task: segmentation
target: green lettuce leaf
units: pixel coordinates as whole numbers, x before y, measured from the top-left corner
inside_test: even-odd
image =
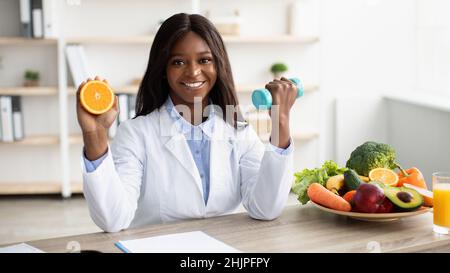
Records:
[[[348,168],[340,168],[333,160],[328,160],[324,162],[321,168],[309,169],[305,169],[300,172],[294,173],[295,181],[292,187],[293,192],[298,195],[298,199],[302,204],[306,204],[310,200],[307,194],[307,190],[310,184],[317,182],[324,186],[329,177],[334,175],[343,174]]]

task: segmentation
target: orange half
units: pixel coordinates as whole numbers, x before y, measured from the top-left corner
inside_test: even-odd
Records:
[[[381,182],[387,185],[395,187],[398,183],[399,178],[397,174],[393,171],[389,169],[385,168],[374,168],[376,169],[372,169],[369,173],[369,176],[370,180],[380,181]]]
[[[89,112],[96,115],[99,115],[104,113],[111,109],[114,103],[114,94],[112,90],[108,84],[102,81],[96,80],[87,82],[80,91],[80,101],[83,107]]]

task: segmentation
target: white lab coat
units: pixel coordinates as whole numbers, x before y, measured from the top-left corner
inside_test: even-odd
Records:
[[[183,134],[178,131],[164,106],[145,116],[141,116],[123,123],[119,126],[114,140],[108,150],[108,155],[95,171],[88,173],[82,161],[84,193],[92,219],[104,231],[115,232],[128,228],[186,219],[211,217],[231,213],[242,203],[250,216],[257,219],[270,220],[279,216],[285,206],[293,179],[293,153],[282,155],[273,150],[269,143],[265,146],[260,140],[250,125],[237,131],[220,117],[215,114],[214,128],[211,139],[210,164],[210,190],[208,202],[204,203],[201,178]]]

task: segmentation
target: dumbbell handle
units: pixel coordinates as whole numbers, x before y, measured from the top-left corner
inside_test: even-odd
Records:
[[[252,101],[254,106],[258,109],[270,109],[272,105],[272,98],[271,94],[268,89],[263,88],[265,89],[258,89],[253,91],[252,96]],[[298,78],[290,78],[289,80],[293,82],[297,87],[298,91],[297,96],[297,98],[302,97],[304,92],[302,83],[301,82]]]

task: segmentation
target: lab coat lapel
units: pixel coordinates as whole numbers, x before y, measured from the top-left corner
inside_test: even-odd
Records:
[[[170,117],[165,108],[160,108],[160,125],[161,137],[164,139],[168,139],[164,145],[167,150],[173,155],[190,176],[192,182],[196,184],[196,188],[197,187],[203,200],[203,190],[200,175],[196,166],[194,160],[187,144],[185,136],[177,131],[174,121]]]

